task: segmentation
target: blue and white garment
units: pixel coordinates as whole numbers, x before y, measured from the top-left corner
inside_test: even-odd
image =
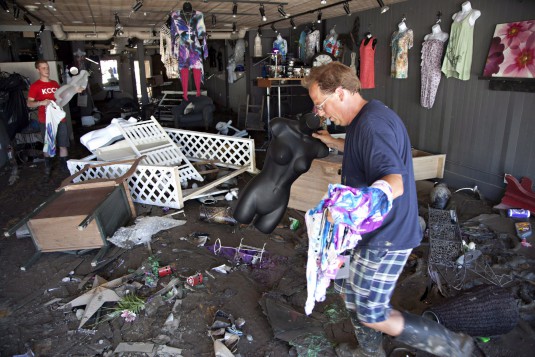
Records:
[[[355,247],[361,239],[361,234],[370,232],[380,227],[384,219],[391,209],[393,199],[392,190],[389,184],[382,180],[378,180],[369,187],[355,188],[338,184],[331,184],[326,195],[318,205],[306,213],[305,218],[309,240],[308,256],[306,273],[307,279],[307,298],[305,306],[305,312],[308,316],[312,311],[316,302],[324,301],[327,288],[335,277],[342,264],[342,253]],[[331,213],[334,223],[330,223],[323,217],[327,210]]]
[[[61,107],[57,105],[54,101],[50,101],[50,103],[46,107],[46,130],[45,134],[43,152],[47,153],[50,157],[54,157],[56,154],[56,139],[55,141],[58,126],[61,121],[65,118],[66,114]]]

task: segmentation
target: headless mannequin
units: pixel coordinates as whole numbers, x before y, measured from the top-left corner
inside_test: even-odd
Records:
[[[472,8],[470,1],[467,1],[462,4],[462,10],[459,12],[455,13],[452,17],[452,19],[456,22],[461,22],[464,18],[465,20],[466,16],[470,15],[469,22],[470,26],[474,26],[477,19],[481,16],[481,12],[479,10],[473,9]]]
[[[180,71],[180,75],[184,100],[188,101],[188,94],[189,72],[189,68],[181,68]],[[198,98],[201,94],[200,86],[201,88],[201,80],[202,74],[201,69],[195,68],[192,69],[196,91],[196,95]],[[183,4],[183,8],[180,14],[184,20],[185,19],[187,24],[189,25],[189,20],[193,15],[193,11],[191,3],[186,2]]]
[[[289,199],[291,185],[299,176],[309,170],[313,159],[325,157],[330,153],[327,146],[317,139],[313,138],[311,134],[320,127],[318,117],[311,113],[302,116],[298,121],[284,118],[273,118],[271,124],[273,138],[269,146],[262,171],[250,181],[240,194],[233,215],[238,222],[248,224],[255,220],[254,225],[260,231],[267,234],[273,231],[284,215]]]
[[[407,27],[404,20],[402,21],[398,24],[398,32],[401,33],[406,31],[407,29]]]
[[[438,23],[432,26],[432,33],[428,34],[424,37],[424,40],[439,40],[443,42],[447,40],[449,36],[448,34],[442,31],[440,26]]]
[[[364,44],[366,46],[372,38],[373,37],[371,33],[369,32],[368,31],[365,35]],[[374,38],[372,43],[372,47],[374,50],[377,43],[377,39],[375,38]]]

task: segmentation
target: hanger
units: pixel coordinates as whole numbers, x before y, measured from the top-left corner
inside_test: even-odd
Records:
[[[369,22],[368,26],[367,30],[368,30],[364,35],[365,37],[369,39],[370,38],[372,37],[372,33],[370,31],[371,25]]]

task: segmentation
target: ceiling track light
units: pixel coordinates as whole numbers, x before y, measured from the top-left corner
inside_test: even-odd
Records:
[[[232,33],[236,33],[237,29],[237,27],[236,22],[233,22],[232,31]]]
[[[384,13],[387,12],[389,9],[389,7],[384,4],[383,0],[377,0],[378,3],[380,7],[380,11],[382,15]]]
[[[20,8],[14,4],[13,13],[14,18],[17,19],[20,17]]]
[[[328,4],[327,3],[327,1],[325,0],[321,0],[320,3],[322,5]]]
[[[266,22],[267,21],[267,17],[265,16],[265,12],[264,5],[262,4],[260,4],[259,11],[262,18],[262,21]]]
[[[350,6],[349,8],[349,4],[346,0],[346,2],[344,2],[343,6],[344,10],[349,17],[351,15]]]
[[[57,11],[57,10],[54,5],[55,1],[56,0],[49,0],[47,5],[46,3],[44,6],[44,7],[50,11]]]
[[[143,5],[143,0],[136,0],[136,2],[132,7],[132,12],[137,12]]]
[[[284,9],[283,5],[281,4],[280,6],[279,4],[278,11],[281,16],[281,17],[288,18],[289,16]]]
[[[24,21],[26,21],[28,25],[31,25],[29,26],[33,25],[32,21],[29,18],[25,13],[23,16]]]
[[[295,23],[292,17],[290,20],[290,23],[293,29],[295,30],[297,28]]]
[[[238,6],[236,2],[233,3],[232,13],[232,17],[235,18],[236,18],[237,14]]]
[[[317,22],[317,23],[321,23],[322,21],[322,12],[320,11],[318,11]]]
[[[45,30],[45,26],[42,22],[39,30],[39,34],[40,34]]]
[[[277,29],[275,28],[274,24],[271,24],[271,29],[276,33],[278,33]]]
[[[217,19],[215,14],[212,14],[211,23],[212,21],[212,26],[215,27],[217,22]]]

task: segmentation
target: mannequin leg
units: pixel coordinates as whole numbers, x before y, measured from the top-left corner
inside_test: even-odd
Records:
[[[189,69],[187,68],[184,68],[180,69],[180,74],[182,86],[183,94],[183,99],[187,101],[188,101],[188,89],[189,73]]]
[[[196,87],[196,91],[197,91],[196,95],[198,98],[201,94],[201,69],[194,68],[192,71],[193,71],[194,82]]]

